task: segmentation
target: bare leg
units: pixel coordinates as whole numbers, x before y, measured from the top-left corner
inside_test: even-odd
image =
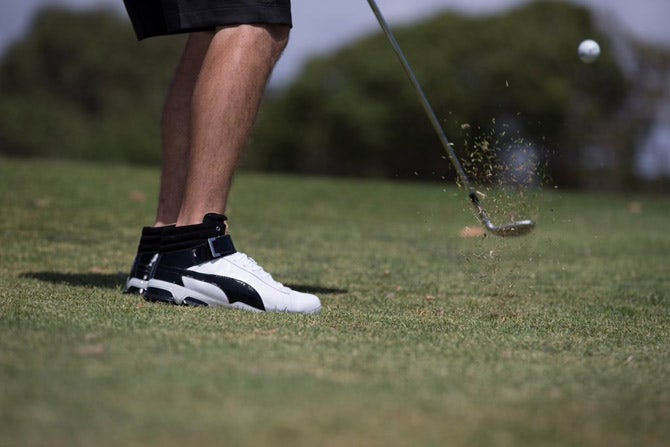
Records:
[[[210,42],[194,89],[191,107],[189,163],[180,211],[176,221],[178,226],[201,223],[204,215],[208,213],[224,213],[229,192],[240,155],[246,144],[253,126],[267,81],[288,40],[289,28],[285,26],[243,25],[223,28],[216,32]]]
[[[166,103],[162,127],[164,159],[160,198],[156,222],[157,226],[176,222],[176,227],[145,228],[131,273],[125,287],[129,291],[143,294],[149,301],[162,301],[191,305],[220,305],[248,310],[316,314],[322,309],[317,296],[292,290],[277,282],[254,261],[243,253],[235,251],[229,236],[225,234],[225,219],[221,216],[211,216],[203,222],[206,213],[223,214],[235,170],[252,128],[268,78],[288,40],[289,26],[244,25],[191,36],[177,70]],[[198,271],[206,275],[189,283],[174,282],[175,274]],[[216,277],[243,282],[247,287],[231,286],[235,281],[220,281]],[[201,224],[195,232],[180,226]],[[197,250],[208,245],[210,250]]]
[[[207,50],[214,34],[208,32],[192,33],[187,42],[168,91],[164,107],[161,126],[162,150],[162,168],[159,198],[155,226],[165,226],[176,222],[182,202],[185,185],[189,155],[191,108],[191,103],[196,82]]]

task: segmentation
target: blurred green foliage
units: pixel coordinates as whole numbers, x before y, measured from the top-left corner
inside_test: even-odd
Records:
[[[491,168],[507,149],[530,148],[558,185],[579,185],[578,159],[591,134],[602,134],[619,123],[613,119],[630,90],[608,47],[608,38],[594,27],[592,18],[586,9],[565,3],[536,2],[502,15],[479,17],[443,14],[423,23],[396,29],[396,34],[468,172],[479,182],[491,182],[500,173]],[[32,32],[8,50],[0,65],[0,152],[7,154],[157,163],[160,156],[159,121],[164,95],[183,44],[183,37],[155,38],[138,44],[127,19],[105,10],[78,12],[52,8],[43,10],[34,21]],[[379,32],[331,55],[312,60],[291,86],[268,93],[242,166],[252,169],[324,174],[436,179],[454,177],[446,157],[386,39]],[[586,65],[576,56],[577,44],[585,37],[599,39],[605,50],[597,63]],[[622,138],[612,150],[622,151],[633,143]]]
[[[136,40],[127,20],[110,11],[100,10],[77,12],[61,9],[48,8],[41,11],[35,18],[31,32],[20,42],[9,48],[0,66],[0,150],[7,154],[140,162],[156,162],[159,157],[159,121],[164,95],[182,45],[181,39],[154,39],[140,44]]]

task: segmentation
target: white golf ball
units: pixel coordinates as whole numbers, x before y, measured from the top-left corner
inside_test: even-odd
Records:
[[[600,48],[599,44],[595,41],[591,39],[586,39],[579,44],[578,49],[578,54],[581,60],[586,63],[590,63],[595,61],[599,57],[600,53]]]

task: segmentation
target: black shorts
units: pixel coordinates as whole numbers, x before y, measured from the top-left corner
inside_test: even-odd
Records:
[[[218,27],[243,24],[273,24],[292,25],[291,8],[290,0],[123,0],[138,39],[143,39],[148,37],[208,30],[212,30]]]

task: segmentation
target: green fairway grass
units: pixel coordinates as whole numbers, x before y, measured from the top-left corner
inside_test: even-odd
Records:
[[[537,229],[524,238],[459,237],[461,229],[478,224],[464,192],[449,184],[314,178],[242,173],[236,180],[228,213],[235,244],[287,285],[319,294],[324,308],[319,316],[259,314],[215,308],[189,308],[150,303],[121,293],[124,276],[132,262],[142,226],[152,223],[158,184],[157,169],[54,161],[0,158],[0,446],[484,446],[670,446],[670,197],[610,195],[559,191],[517,192],[485,191],[483,202],[497,225],[516,218],[536,219]]]

